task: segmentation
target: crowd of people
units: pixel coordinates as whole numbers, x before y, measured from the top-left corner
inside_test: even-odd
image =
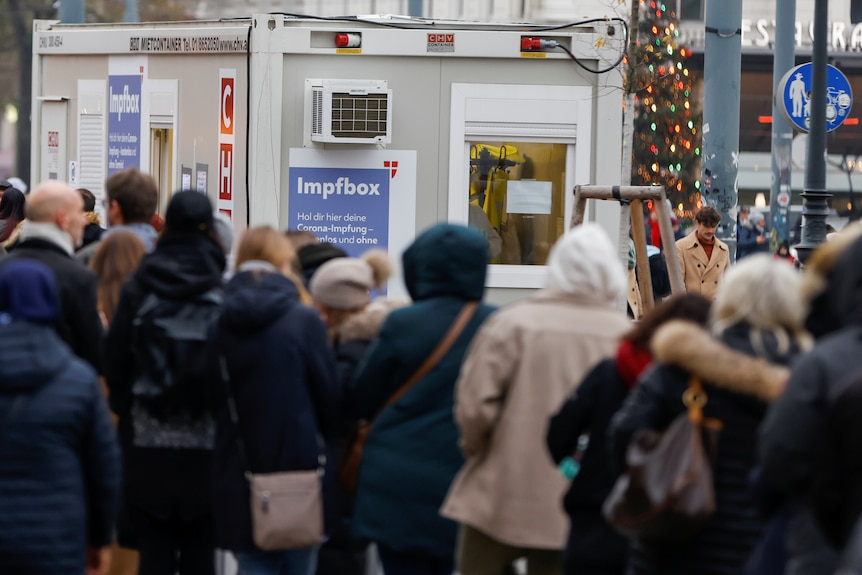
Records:
[[[694,231],[676,239],[686,292],[664,298],[637,323],[620,310],[629,283],[612,242],[599,225],[588,222],[565,232],[548,253],[545,289],[499,309],[484,302],[489,239],[467,226],[439,223],[420,233],[403,255],[401,269],[409,300],[383,293],[395,266],[379,248],[355,257],[306,233],[256,225],[235,239],[206,196],[192,191],[174,193],[162,219],[157,217],[158,189],[150,176],[130,168],[107,179],[104,230],[91,193],[52,180],[25,194],[10,186],[0,200],[0,343],[0,573],[215,575],[218,549],[232,553],[242,575],[365,575],[372,542],[386,575],[506,575],[521,560],[529,575],[822,575],[862,573],[862,472],[855,403],[862,400],[862,373],[853,360],[862,347],[862,235],[853,225],[817,250],[802,273],[781,259],[754,252],[733,265],[726,245],[714,237],[719,215],[709,206],[696,213]],[[689,409],[693,391],[714,432],[706,442],[714,504],[697,528],[672,534],[633,536],[609,516],[605,504],[630,471],[632,444],[643,444],[644,431],[662,432]],[[313,471],[322,486],[323,529],[317,544],[263,544],[252,477]],[[343,464],[354,451],[357,429],[368,431],[355,481],[346,481]]]

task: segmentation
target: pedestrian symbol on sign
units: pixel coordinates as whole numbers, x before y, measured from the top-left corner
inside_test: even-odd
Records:
[[[777,97],[779,104],[779,108],[785,118],[791,125],[799,130],[807,132],[810,127],[811,101],[812,63],[806,63],[791,69],[782,79],[778,87]],[[839,126],[848,118],[853,99],[851,87],[845,75],[833,66],[827,65],[827,83],[826,106],[825,114],[827,131],[833,130]]]
[[[806,117],[810,111],[809,98],[808,99],[805,83],[802,74],[797,72],[795,75],[795,79],[790,85],[789,94],[793,104],[793,110],[792,115],[795,117],[802,117],[804,110]],[[809,105],[809,109],[805,110],[807,104]]]

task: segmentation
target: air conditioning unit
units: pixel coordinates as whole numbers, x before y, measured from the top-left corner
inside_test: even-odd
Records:
[[[387,89],[387,81],[367,80],[306,80],[307,87],[310,91],[311,106],[310,139],[314,142],[364,144],[391,144],[392,90]]]

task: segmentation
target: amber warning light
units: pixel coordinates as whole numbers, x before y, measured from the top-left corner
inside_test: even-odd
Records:
[[[354,33],[339,33],[335,35],[335,44],[337,48],[357,48],[361,46],[361,35]]]

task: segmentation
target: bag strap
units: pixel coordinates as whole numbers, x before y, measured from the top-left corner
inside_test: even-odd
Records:
[[[222,382],[224,383],[227,406],[229,417],[235,429],[236,437],[236,444],[241,465],[247,479],[251,479],[251,473],[248,461],[245,444],[242,438],[237,409],[230,382],[230,378],[226,360],[223,354],[219,354],[219,364]]]
[[[708,397],[703,388],[700,377],[692,374],[689,380],[689,385],[682,397],[683,404],[687,407],[689,418],[694,423],[699,424],[703,422],[703,408],[708,402]]]
[[[708,396],[703,387],[700,377],[696,375],[691,375],[689,382],[689,386],[683,394],[682,401],[687,408],[690,421],[697,425],[718,430],[723,429],[723,422],[716,418],[710,418],[704,417],[703,409],[708,404]]]
[[[412,375],[387,401],[378,412],[378,416],[387,407],[396,402],[431,370],[449,350],[468,323],[478,306],[478,301],[471,301],[464,306],[442,339],[428,357]]]
[[[230,378],[226,360],[223,354],[219,354],[219,363],[222,380],[225,386],[227,405],[229,416],[232,423],[235,428],[236,436],[236,444],[241,465],[244,470],[244,474],[247,480],[251,481],[253,474],[249,463],[246,446],[242,436],[236,403],[230,382]],[[326,461],[326,456],[319,433],[317,439],[320,450],[318,457],[318,476],[323,477]]]

